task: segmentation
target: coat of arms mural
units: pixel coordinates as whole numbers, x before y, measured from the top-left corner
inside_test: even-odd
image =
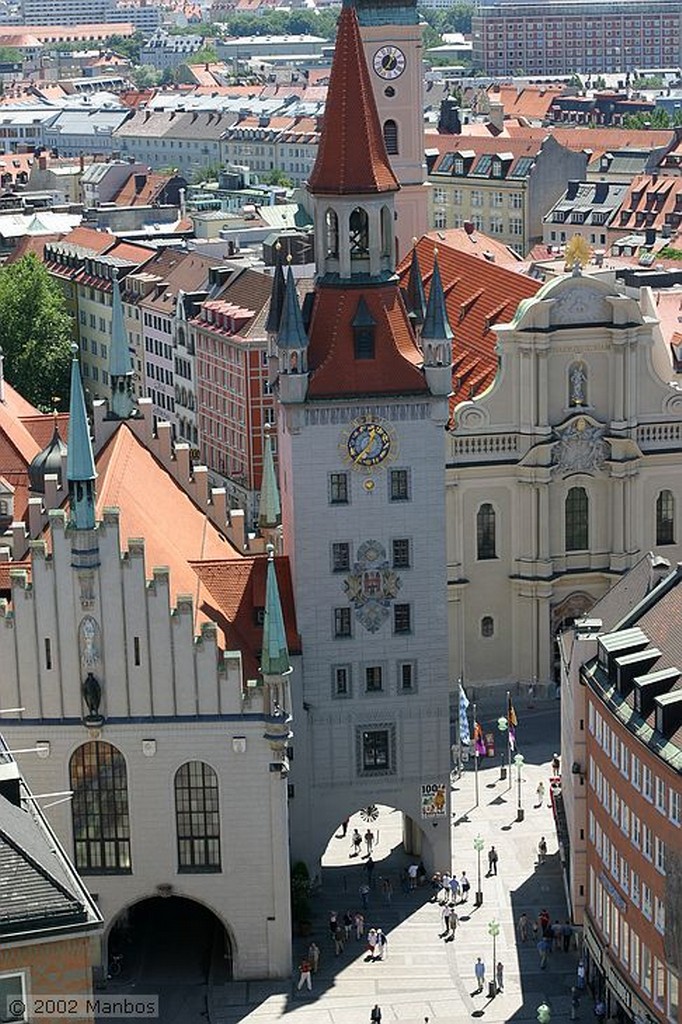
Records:
[[[370,633],[377,632],[389,615],[391,602],[395,599],[401,586],[401,580],[389,564],[385,548],[376,540],[367,540],[360,545],[352,571],[346,578],[344,586],[350,602],[354,607],[357,618]]]

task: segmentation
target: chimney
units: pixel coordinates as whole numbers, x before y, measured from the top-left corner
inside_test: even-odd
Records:
[[[143,189],[146,183],[147,177],[144,173],[136,173],[134,177],[135,192],[137,196]]]
[[[38,166],[39,170],[43,171],[47,171],[47,156],[42,152],[38,159]]]
[[[466,233],[471,236],[474,234],[474,226],[472,221],[466,221],[463,223],[463,227]]]
[[[80,172],[83,173],[85,166],[85,158],[84,153],[81,153],[80,156],[79,160]]]
[[[669,560],[651,551],[648,553],[649,569],[649,578],[647,592],[652,591],[671,571],[671,564]]]

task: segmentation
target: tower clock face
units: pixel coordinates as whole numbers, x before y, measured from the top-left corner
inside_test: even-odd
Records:
[[[340,448],[345,460],[355,469],[366,472],[370,472],[388,459],[394,457],[396,453],[396,441],[390,426],[377,419],[373,419],[369,417],[362,417],[352,422],[350,429],[341,440]]]
[[[373,60],[373,67],[376,74],[383,79],[388,80],[393,80],[398,78],[404,72],[406,65],[406,58],[404,52],[394,45],[385,45],[375,52]]]

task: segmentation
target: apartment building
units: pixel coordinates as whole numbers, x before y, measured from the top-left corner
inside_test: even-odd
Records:
[[[197,313],[189,322],[190,334],[196,349],[196,385],[198,404],[198,436],[201,460],[226,487],[229,506],[244,508],[248,525],[256,521],[263,462],[265,426],[275,422],[275,406],[268,375],[268,355],[266,322],[273,279],[258,271],[246,268],[235,272],[219,292],[202,303]]]
[[[132,158],[156,169],[175,168],[183,177],[190,177],[209,166],[219,167],[222,161],[221,140],[224,132],[233,122],[235,116],[208,111],[178,112],[177,111],[135,110],[115,131],[116,147],[123,156]]]
[[[563,763],[572,766],[562,777],[562,796],[569,820],[569,882],[574,920],[583,924],[586,970],[597,999],[603,999],[609,1017],[625,1021],[679,1021],[680,924],[679,834],[682,810],[682,691],[680,687],[679,646],[670,625],[682,616],[682,570],[652,552],[640,560],[590,612],[590,619],[579,619],[561,638],[563,664],[562,737]],[[675,502],[671,491],[659,491],[659,525],[666,541],[676,530]]]
[[[550,136],[538,137],[539,133],[530,130],[527,138],[486,138],[474,136],[427,136],[427,155],[428,179],[432,187],[429,194],[429,216],[431,229],[459,228],[468,223],[524,254],[543,237],[542,216],[562,194],[570,177],[584,177],[587,161],[586,152],[573,152]]]
[[[494,2],[484,0],[476,9],[472,22],[474,66],[493,76],[519,74],[537,75],[625,73],[634,69],[677,67],[682,61],[682,8],[677,0],[608,0],[604,3],[593,0],[552,0],[548,3],[528,2]]]
[[[256,174],[279,169],[296,185],[302,184],[308,179],[315,161],[319,140],[319,125],[316,117],[261,117],[253,116],[241,119],[226,130],[221,142],[222,164],[245,164]]]
[[[609,230],[609,241],[614,242],[624,239],[628,236],[633,237],[641,236],[642,241],[651,246],[657,239],[671,238],[678,234],[682,221],[682,177],[681,176],[639,175],[632,180],[625,194],[618,217],[614,220]]]
[[[572,181],[558,201],[548,212],[543,219],[543,242],[549,246],[563,246],[575,235],[580,235],[593,247],[605,249],[607,244],[607,231],[617,216],[622,202],[628,190],[628,184],[624,182],[584,182]]]

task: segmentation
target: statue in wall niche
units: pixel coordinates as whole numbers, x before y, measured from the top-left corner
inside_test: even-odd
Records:
[[[101,685],[92,673],[89,672],[82,686],[82,695],[88,710],[85,720],[88,723],[95,723],[99,724],[103,721],[103,717],[100,713],[100,709],[102,694]]]
[[[100,628],[97,622],[92,616],[89,615],[84,617],[80,624],[79,631],[79,642],[81,662],[85,670],[91,670],[100,662]]]
[[[571,367],[569,373],[569,402],[570,406],[581,406],[587,404],[587,395],[586,391],[587,379],[587,374],[585,365],[581,362],[576,362]]]

